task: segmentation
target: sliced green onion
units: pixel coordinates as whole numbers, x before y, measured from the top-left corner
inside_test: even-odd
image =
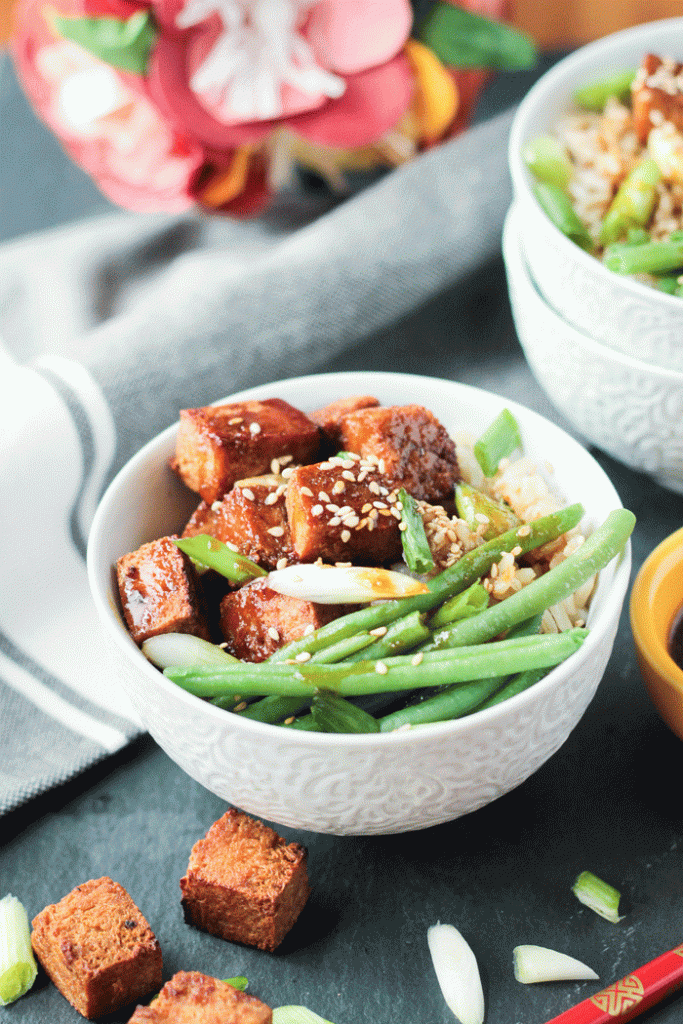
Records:
[[[420,23],[415,36],[435,53],[443,63],[452,67],[477,69],[482,68],[505,71],[524,70],[534,67],[537,61],[537,48],[531,37],[507,25],[448,3],[437,2],[431,4],[426,18]]]
[[[442,993],[449,1008],[462,1024],[483,1024],[485,1008],[483,989],[476,959],[472,949],[462,935],[453,925],[438,923],[428,929],[428,944],[433,964]]]
[[[229,984],[240,991],[245,991],[248,986],[248,979],[243,976],[237,976],[230,978],[224,979],[225,983]]]
[[[311,712],[318,730],[324,732],[347,733],[370,733],[379,732],[379,723],[372,715],[358,706],[333,693],[321,691],[314,696],[311,707]]]
[[[484,516],[489,521],[483,534],[484,540],[490,540],[508,530],[521,525],[521,521],[509,506],[503,502],[497,500],[467,484],[463,483],[456,486],[455,494],[456,506],[458,514],[465,522],[471,531],[475,531],[483,521],[480,517]]]
[[[268,577],[268,587],[281,594],[317,603],[336,604],[370,603],[380,599],[404,598],[429,592],[427,585],[405,574],[381,568],[354,566],[336,566],[313,563],[309,564],[296,564],[271,572]]]
[[[508,457],[523,445],[518,425],[512,413],[505,407],[483,433],[474,446],[474,454],[484,474],[488,478],[492,477],[497,471],[501,459]]]
[[[535,945],[519,945],[513,949],[513,965],[515,979],[524,984],[531,984],[550,981],[597,980],[599,976],[590,967],[578,960],[561,952]]]
[[[401,533],[404,559],[410,570],[417,573],[429,573],[436,567],[427,538],[422,517],[416,501],[403,487],[399,492],[399,500],[402,506],[401,517],[401,523],[404,528]]]
[[[627,234],[629,227],[643,227],[650,221],[657,199],[657,186],[663,176],[655,160],[648,159],[635,166],[622,182],[605,216],[600,231],[600,243],[605,246],[616,242]]]
[[[573,166],[565,148],[556,137],[548,135],[542,135],[529,140],[522,149],[522,158],[537,180],[565,188],[571,178],[573,171]]]
[[[636,74],[634,68],[618,72],[606,78],[587,84],[574,91],[573,97],[576,104],[588,110],[599,113],[603,111],[607,100],[613,96],[623,102],[629,98],[632,83]]]
[[[579,874],[572,887],[573,892],[579,901],[613,924],[618,922],[624,917],[618,914],[619,903],[621,896],[619,891],[593,874],[589,871],[584,871]]]
[[[539,203],[553,224],[572,241],[584,250],[589,251],[593,248],[593,241],[587,229],[576,212],[569,196],[564,190],[556,185],[546,182],[535,182],[534,193]]]
[[[199,564],[214,570],[228,579],[232,583],[243,584],[255,578],[267,575],[266,570],[244,556],[231,550],[225,543],[209,535],[203,534],[198,534],[191,537],[176,539],[174,541],[178,548]]]
[[[9,1005],[26,993],[33,985],[37,975],[37,965],[32,951],[27,913],[21,902],[10,893],[0,899],[0,1005]]]
[[[205,666],[218,665],[239,661],[220,647],[192,634],[174,633],[167,633],[151,637],[142,643],[142,653],[155,665],[161,669],[176,665],[193,666]]]
[[[429,628],[433,630],[476,614],[488,606],[489,598],[489,593],[481,583],[475,581],[469,588],[446,601],[439,607],[429,622]]]
[[[272,1024],[332,1024],[332,1022],[328,1021],[306,1007],[294,1005],[288,1005],[275,1008],[272,1014]]]

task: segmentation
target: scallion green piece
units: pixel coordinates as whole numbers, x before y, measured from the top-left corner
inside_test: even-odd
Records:
[[[483,521],[480,517],[484,516],[489,521],[483,534],[484,540],[490,540],[512,528],[521,525],[521,521],[509,506],[462,482],[456,486],[455,494],[456,506],[458,514],[472,531],[476,530]]]
[[[471,616],[477,614],[488,606],[489,598],[489,593],[481,583],[476,582],[464,591],[447,600],[441,605],[430,619],[429,624],[431,630],[439,629],[449,624]]]
[[[572,163],[564,147],[556,137],[548,135],[542,135],[529,140],[522,149],[522,158],[537,180],[565,189],[573,173]]]
[[[474,446],[474,454],[484,474],[488,478],[494,476],[498,469],[501,460],[511,455],[523,445],[517,422],[509,409],[504,408],[483,433]]]
[[[243,976],[237,976],[230,978],[224,979],[225,983],[229,984],[240,991],[245,991],[248,986],[248,979]]]
[[[630,227],[644,227],[650,221],[657,199],[657,187],[662,177],[661,171],[655,160],[649,159],[641,162],[628,174],[620,186],[606,214],[601,227],[599,238],[602,245],[607,246],[626,236]]]
[[[176,546],[194,561],[214,570],[228,579],[231,583],[242,584],[258,577],[267,575],[266,570],[244,556],[231,550],[225,543],[209,535],[203,534],[198,534],[193,536],[174,540]]]
[[[399,492],[399,500],[402,506],[401,515],[401,536],[404,560],[412,572],[422,574],[430,572],[434,569],[435,565],[426,535],[423,521],[416,500],[402,487]]]
[[[37,975],[37,965],[32,951],[27,913],[21,902],[10,893],[0,899],[0,1006],[9,1005],[26,993],[33,985]]]
[[[379,723],[372,715],[357,705],[333,693],[321,691],[314,696],[311,707],[311,712],[317,729],[322,732],[349,733],[373,733],[379,731]]]
[[[539,203],[553,224],[572,241],[584,250],[589,251],[593,248],[593,241],[587,229],[576,212],[569,196],[565,190],[554,184],[539,181],[534,184],[534,193]]]
[[[328,1021],[304,1006],[289,1005],[275,1008],[272,1015],[272,1024],[332,1024],[332,1022]]]
[[[623,918],[618,913],[619,904],[621,896],[619,891],[589,871],[583,871],[577,877],[572,887],[573,892],[579,901],[593,910],[599,915],[612,923],[617,923]]]
[[[603,111],[607,100],[613,96],[623,102],[629,98],[632,83],[637,73],[634,69],[623,70],[603,79],[589,83],[574,91],[573,97],[576,104],[587,110],[599,113]]]

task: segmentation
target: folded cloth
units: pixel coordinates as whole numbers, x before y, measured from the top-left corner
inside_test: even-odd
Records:
[[[242,388],[318,370],[499,254],[503,218],[511,197],[505,156],[512,113],[504,113],[390,173],[351,198],[321,213],[315,202],[286,199],[263,219],[242,222],[191,215],[160,217],[118,213],[9,242],[0,251],[0,431],[3,441],[0,481],[1,553],[7,583],[0,592],[0,813],[8,811],[126,745],[142,728],[120,688],[89,594],[84,559],[88,530],[101,490],[120,466],[146,441],[177,418],[179,408],[203,405]]]

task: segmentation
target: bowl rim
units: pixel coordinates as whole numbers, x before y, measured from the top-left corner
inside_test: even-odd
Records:
[[[609,270],[604,264],[567,238],[552,222],[533,195],[531,175],[522,158],[523,143],[530,137],[537,107],[542,105],[546,96],[555,92],[574,71],[602,56],[617,56],[621,46],[637,43],[641,38],[646,39],[655,30],[677,30],[683,34],[683,16],[660,19],[627,28],[588,43],[559,61],[540,77],[525,95],[513,117],[508,143],[508,162],[515,196],[528,203],[568,259],[573,259],[587,272],[604,279],[605,284],[630,292],[655,304],[661,303],[666,311],[683,313],[681,298],[653,288],[636,279]],[[571,102],[567,96],[567,106]]]
[[[529,267],[525,251],[521,227],[522,219],[522,211],[516,200],[509,208],[504,221],[502,246],[505,265],[513,268],[511,273],[517,273],[517,280],[522,279],[527,290],[528,296],[545,315],[557,322],[566,336],[570,336],[578,344],[596,353],[607,354],[614,362],[636,371],[653,375],[683,385],[683,370],[678,370],[641,360],[592,337],[564,318],[539,290]]]
[[[87,546],[87,575],[97,613],[108,634],[129,663],[163,691],[193,708],[199,703],[210,718],[256,739],[277,736],[280,743],[302,747],[361,748],[368,751],[394,744],[407,744],[411,749],[431,745],[435,738],[451,736],[454,740],[477,725],[493,725],[516,707],[520,710],[556,685],[560,677],[578,673],[604,640],[618,620],[629,583],[632,558],[631,539],[615,559],[610,587],[605,594],[599,622],[592,625],[585,641],[577,651],[533,686],[506,701],[464,717],[410,730],[367,734],[340,734],[287,730],[238,716],[228,716],[225,711],[178,687],[146,659],[123,624],[118,607],[114,607],[106,581],[111,579],[112,565],[100,566],[99,550],[105,530],[109,504],[130,479],[152,456],[158,458],[172,445],[178,426],[177,420],[151,439],[121,467],[102,495],[93,519]],[[413,374],[373,371],[347,371],[299,376],[244,389],[216,400],[211,404],[268,397],[279,388],[296,385],[313,388],[333,380],[342,394],[347,380],[358,394],[382,389],[382,381],[403,384],[406,388],[429,385],[452,388],[474,398],[497,399],[515,415],[520,414],[536,428],[542,425],[562,435],[583,450],[587,458],[595,464],[614,500],[613,508],[624,507],[612,481],[580,441],[535,411],[515,401],[486,390],[456,381]]]
[[[671,656],[657,629],[653,627],[654,614],[647,594],[662,585],[663,580],[657,580],[658,571],[663,567],[672,568],[683,563],[683,526],[665,538],[653,549],[643,563],[634,580],[629,601],[629,616],[635,644],[638,651],[661,681],[678,693],[683,696],[683,670]],[[679,607],[683,607],[683,588]]]

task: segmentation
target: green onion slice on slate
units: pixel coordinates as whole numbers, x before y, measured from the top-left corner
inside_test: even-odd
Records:
[[[524,984],[529,984],[552,981],[597,980],[599,976],[589,967],[580,961],[564,953],[535,945],[519,945],[513,949],[513,966],[515,979]]]
[[[623,918],[618,913],[619,904],[621,896],[619,891],[589,871],[584,871],[579,874],[571,889],[579,901],[607,920],[613,923],[617,923]]]
[[[459,931],[453,925],[438,923],[427,930],[428,946],[441,991],[450,1010],[462,1024],[483,1024],[485,1009],[483,989],[476,959],[470,946]]]
[[[8,893],[0,901],[0,1006],[9,1005],[26,993],[32,986],[37,975],[37,967],[31,947],[29,925],[26,911],[20,900]]]
[[[243,976],[237,976],[225,979],[224,978],[225,983],[229,984],[240,991],[245,991],[248,986],[248,979]]]

